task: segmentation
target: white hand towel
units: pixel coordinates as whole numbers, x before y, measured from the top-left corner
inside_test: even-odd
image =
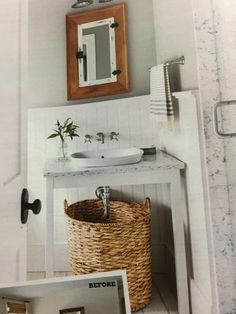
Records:
[[[167,66],[161,64],[151,68],[151,74],[150,80],[151,84],[150,101],[150,113],[151,117],[155,119],[159,123],[166,123],[173,120],[174,117],[174,113],[171,93],[169,79],[168,70]]]

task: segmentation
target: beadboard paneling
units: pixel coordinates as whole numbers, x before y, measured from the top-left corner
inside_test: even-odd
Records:
[[[64,121],[67,117],[71,117],[75,123],[80,126],[79,130],[80,138],[73,140],[70,144],[70,152],[86,150],[97,150],[107,148],[130,147],[130,146],[143,147],[147,147],[153,145],[158,145],[159,140],[157,131],[149,121],[149,95],[89,104],[61,107],[33,109],[29,110],[28,119],[28,183],[31,198],[41,198],[43,206],[41,214],[37,216],[30,215],[28,227],[28,271],[37,271],[44,270],[44,258],[43,253],[44,247],[45,225],[45,180],[43,176],[44,159],[57,156],[58,143],[57,139],[46,139],[51,132],[57,119]],[[124,199],[142,202],[146,196],[150,197],[152,201],[152,244],[153,270],[156,272],[166,272],[164,237],[165,232],[164,228],[166,204],[166,195],[168,195],[168,188],[161,185],[112,186],[111,182],[112,196],[113,199]],[[91,186],[87,188],[73,189],[62,189],[54,191],[55,207],[55,231],[54,235],[55,245],[55,262],[56,270],[65,271],[69,269],[68,256],[66,242],[66,228],[63,207],[63,201],[66,197],[69,203],[88,198],[95,198],[94,192],[97,186]],[[104,144],[97,142],[95,138],[97,132],[101,131],[106,134]],[[119,141],[110,141],[109,134],[112,131],[119,132]],[[84,143],[84,135],[88,133],[93,136],[92,143]]]
[[[45,205],[45,181],[43,177],[43,168],[46,157],[57,156],[57,140],[46,140],[57,119],[65,120],[69,116],[80,126],[79,132],[82,138],[71,142],[71,151],[88,150],[105,148],[128,147],[134,145],[138,147],[146,147],[154,144],[158,146],[162,143],[168,147],[168,152],[175,150],[175,156],[188,156],[189,142],[197,133],[197,119],[195,107],[196,101],[192,93],[178,93],[180,118],[176,118],[176,128],[171,132],[162,132],[162,139],[159,138],[160,130],[149,121],[149,96],[144,96],[89,104],[55,108],[31,109],[29,113],[29,127],[28,134],[29,138],[28,157],[28,179],[29,187],[32,198],[41,198],[43,202],[43,208],[41,214],[37,216],[30,215],[28,230],[28,271],[39,271],[44,270],[44,260],[43,251],[44,247]],[[153,185],[143,185],[125,186],[113,186],[111,181],[111,195],[113,199],[124,199],[142,202],[146,196],[150,197],[152,202],[151,219],[153,272],[168,272],[169,265],[173,265],[173,238],[171,220],[169,186],[165,184]],[[68,271],[68,262],[66,242],[66,229],[63,210],[63,199],[67,199],[69,203],[88,198],[94,198],[96,186],[91,186],[87,188],[73,189],[62,189],[54,191],[55,207],[55,270]],[[99,130],[107,134],[103,145],[97,142],[94,137]],[[119,141],[110,142],[108,135],[112,131],[120,132]],[[83,138],[86,133],[93,135],[92,143],[84,143]],[[190,198],[189,208],[196,207],[195,198]],[[184,125],[184,121],[190,121],[185,127],[178,128],[179,120]],[[194,168],[194,164],[190,162],[188,167]],[[196,190],[201,196],[201,189]],[[192,147],[191,153],[194,154],[194,147]],[[188,229],[188,221],[184,220]],[[197,153],[200,146],[196,146]],[[203,221],[197,225],[202,226]],[[195,122],[192,126],[191,120]],[[166,259],[170,256],[169,261]]]

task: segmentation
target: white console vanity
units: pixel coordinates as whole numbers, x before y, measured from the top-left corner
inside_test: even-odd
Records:
[[[54,189],[82,187],[93,185],[101,186],[102,185],[125,185],[148,184],[169,183],[170,187],[172,219],[174,237],[175,253],[176,275],[178,302],[178,308],[179,314],[189,314],[189,308],[188,285],[186,257],[183,217],[183,212],[185,205],[181,188],[181,180],[180,171],[185,168],[185,164],[179,160],[163,152],[158,151],[155,160],[143,160],[139,163],[121,166],[102,167],[90,168],[79,168],[76,160],[72,160],[60,162],[55,159],[50,159],[46,161],[44,172],[46,179],[46,234],[45,251],[46,277],[53,277],[54,265],[53,255],[54,249]]]

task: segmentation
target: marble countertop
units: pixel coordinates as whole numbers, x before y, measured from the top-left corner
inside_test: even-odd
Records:
[[[49,159],[45,161],[44,176],[47,177],[76,176],[78,175],[83,176],[105,174],[127,173],[135,172],[163,170],[176,169],[185,169],[185,164],[181,161],[162,151],[157,151],[156,155],[143,156],[142,160],[138,163],[126,165],[115,166],[103,167],[99,167],[83,168],[78,166],[78,160],[72,158],[66,161],[59,161],[55,158],[56,159]]]

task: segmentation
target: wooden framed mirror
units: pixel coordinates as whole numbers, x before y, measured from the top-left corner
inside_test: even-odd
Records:
[[[128,65],[127,46],[126,7],[123,3],[104,8],[77,13],[69,14],[66,17],[67,41],[67,82],[68,100],[98,97],[120,93],[129,91]]]

